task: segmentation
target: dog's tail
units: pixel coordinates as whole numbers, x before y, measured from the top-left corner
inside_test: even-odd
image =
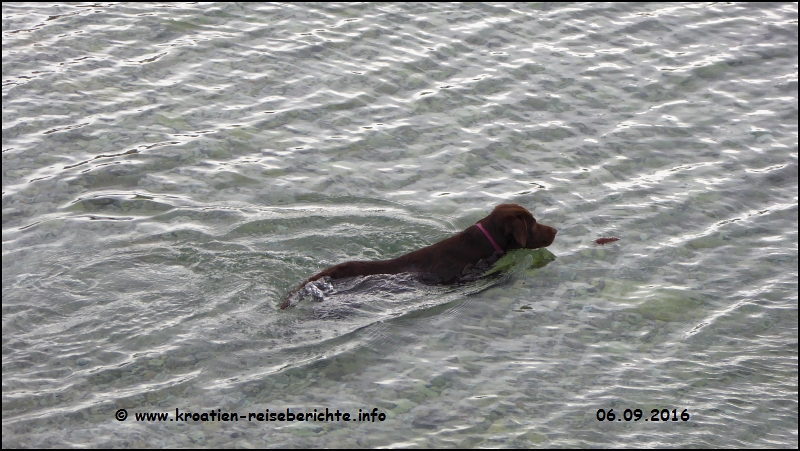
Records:
[[[346,262],[327,269],[309,278],[289,294],[284,302],[281,306],[282,311],[291,305],[291,298],[309,283],[326,276],[335,279],[357,276],[364,276],[376,274],[395,274],[399,272],[405,272],[408,270],[397,266],[396,260],[387,260],[383,261],[369,262],[356,261]]]
[[[284,302],[279,309],[283,310],[287,308],[291,305],[291,301],[293,297],[309,283],[315,281],[324,276],[327,275],[327,270],[317,274],[311,277],[302,283],[290,293],[287,296]]]
[[[297,293],[302,289],[304,288],[306,284],[310,282],[310,280],[308,280],[304,282],[290,293],[287,295],[285,300],[279,309],[283,310],[287,308],[291,305],[291,300],[295,295]]]

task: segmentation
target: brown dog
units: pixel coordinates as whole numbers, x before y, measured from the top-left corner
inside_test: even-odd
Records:
[[[500,204],[489,215],[459,234],[432,245],[391,260],[377,261],[353,261],[340,264],[327,269],[309,278],[291,293],[289,297],[301,289],[308,283],[327,276],[333,279],[379,274],[420,273],[426,281],[445,284],[453,283],[459,280],[461,275],[466,273],[482,260],[497,257],[507,251],[522,248],[533,249],[549,246],[554,240],[557,230],[552,227],[538,223],[526,209],[516,204]],[[288,298],[282,305],[281,309],[287,308],[291,303]]]

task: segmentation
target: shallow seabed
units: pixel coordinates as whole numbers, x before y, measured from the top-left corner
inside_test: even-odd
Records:
[[[2,83],[2,447],[798,447],[798,162],[797,4],[228,4],[4,4]],[[519,203],[559,230],[550,264],[534,270],[523,257],[500,278],[447,287],[426,286],[405,277],[356,279],[333,287],[322,303],[307,299],[284,311],[277,309],[288,292],[306,277],[339,261],[388,259],[438,241],[468,227],[501,202]],[[326,410],[352,413],[378,411],[385,421],[347,422],[186,421],[175,412],[317,412]],[[135,417],[147,413],[170,413],[167,422]],[[601,235],[621,238],[603,247],[592,244]],[[642,409],[642,418],[625,418],[627,409]]]

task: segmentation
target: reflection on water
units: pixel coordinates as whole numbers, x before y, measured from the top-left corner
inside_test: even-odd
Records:
[[[414,4],[167,4],[18,5],[3,3],[3,445],[10,447],[264,447],[529,447],[688,446],[711,447],[797,447],[797,4]],[[427,286],[409,275],[376,276],[318,283],[290,309],[277,308],[291,290],[312,273],[343,261],[390,259],[452,236],[503,202],[517,202],[560,231],[550,254],[512,253],[495,265],[496,272],[451,286]],[[172,412],[181,411],[381,410],[388,419],[375,423],[139,422],[134,412]],[[597,421],[598,408],[621,414],[627,409],[687,409],[692,419],[663,424]],[[621,240],[598,247],[594,240],[610,235]],[[126,422],[113,418],[122,407],[130,412]]]

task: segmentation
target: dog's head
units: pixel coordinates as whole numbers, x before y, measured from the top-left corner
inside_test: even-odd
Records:
[[[534,249],[551,245],[557,233],[555,228],[538,223],[528,210],[516,204],[502,204],[495,207],[491,214],[481,221],[484,226],[491,229],[498,237],[502,236],[506,242],[505,249],[510,250],[522,248]]]

